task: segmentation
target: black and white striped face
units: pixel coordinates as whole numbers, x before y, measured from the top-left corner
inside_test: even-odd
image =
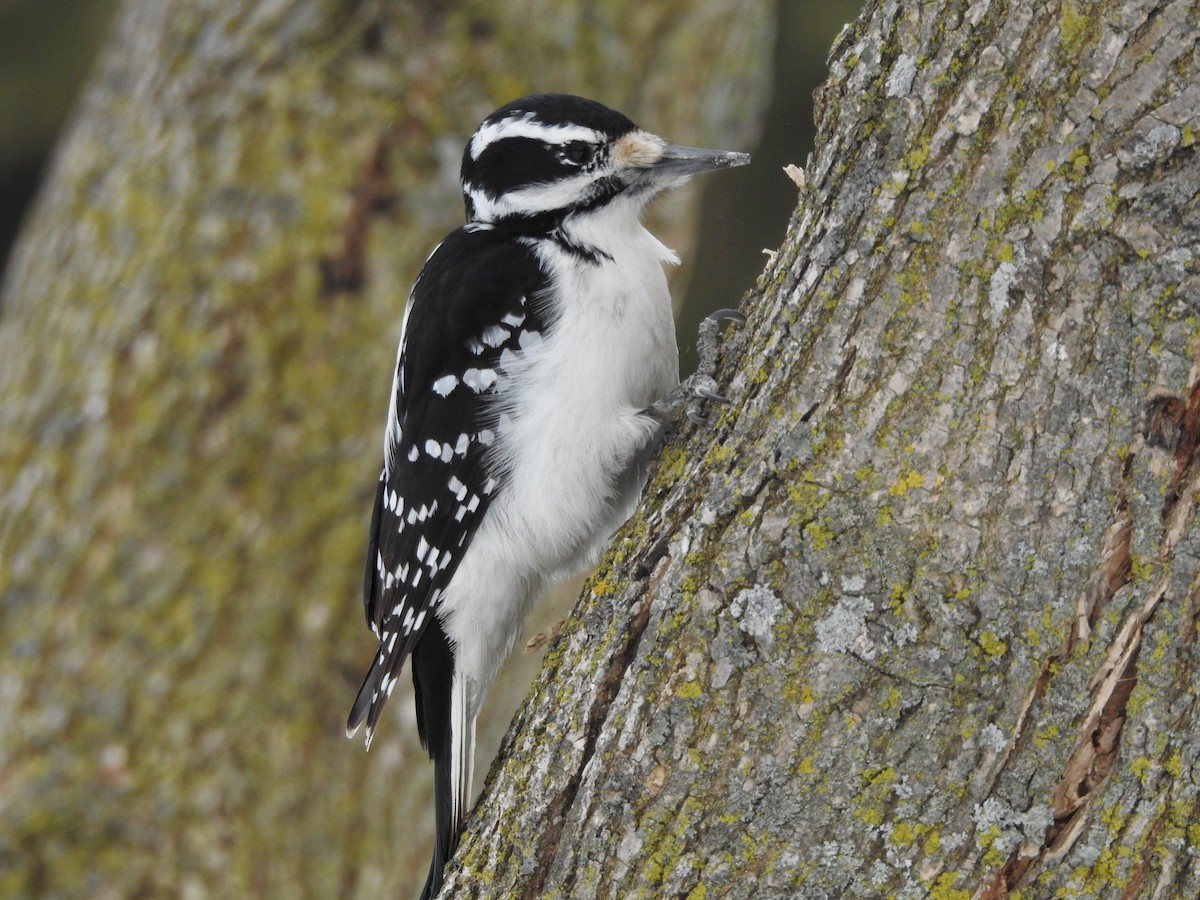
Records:
[[[641,130],[625,116],[597,102],[569,95],[545,94],[516,99],[488,116],[470,139],[463,156],[462,185],[469,221],[487,223],[562,213],[601,206],[622,193],[633,193],[647,198],[682,177],[663,179],[658,167],[671,149],[662,138]]]

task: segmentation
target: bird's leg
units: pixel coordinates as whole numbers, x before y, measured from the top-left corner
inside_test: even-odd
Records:
[[[695,424],[705,425],[710,419],[701,412],[706,402],[729,403],[728,399],[716,390],[715,374],[717,367],[722,323],[731,321],[740,325],[746,321],[745,315],[733,309],[723,308],[713,312],[700,323],[697,342],[698,364],[695,373],[683,383],[695,382],[691,386],[692,399],[687,411],[688,418]]]
[[[728,399],[719,393],[714,376],[717,364],[721,323],[729,321],[745,323],[745,315],[733,309],[719,309],[708,316],[700,323],[697,345],[699,360],[696,371],[681,383],[669,394],[648,408],[646,412],[665,423],[682,405],[687,404],[687,417],[694,423],[700,425],[708,424],[709,418],[702,411],[705,404],[710,402],[729,403]]]

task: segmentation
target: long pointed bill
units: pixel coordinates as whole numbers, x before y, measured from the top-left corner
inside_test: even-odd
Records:
[[[633,189],[635,194],[645,200],[662,190],[679,185],[695,174],[745,165],[750,162],[750,154],[669,145],[659,136],[636,129],[619,139],[613,148],[613,159],[626,186]]]
[[[663,151],[662,156],[650,167],[653,172],[669,176],[684,176],[709,171],[739,167],[747,164],[752,160],[748,153],[732,151],[723,151],[677,146],[666,146]]]

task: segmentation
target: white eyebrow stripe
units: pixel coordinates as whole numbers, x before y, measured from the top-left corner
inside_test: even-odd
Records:
[[[471,195],[477,219],[486,220],[500,218],[511,214],[532,215],[569,206],[595,179],[584,171],[571,178],[547,183],[537,183],[506,192],[500,198],[492,198],[483,189],[476,189],[471,185],[465,186]]]
[[[487,147],[494,142],[501,139],[517,137],[529,138],[554,143],[566,143],[573,140],[580,140],[592,143],[600,143],[603,136],[593,129],[578,125],[548,125],[539,121],[533,113],[525,112],[480,127],[472,137],[470,143],[470,152],[472,160],[477,160]]]

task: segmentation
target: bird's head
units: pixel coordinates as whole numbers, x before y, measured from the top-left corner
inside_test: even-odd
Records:
[[[673,146],[654,134],[641,130],[628,117],[597,102],[565,94],[539,94],[512,101],[489,115],[470,138],[463,156],[461,179],[468,221],[484,223],[537,219],[599,208],[619,197],[631,201],[638,212],[655,193],[680,184],[695,173],[744,165],[750,161],[749,154]]]

